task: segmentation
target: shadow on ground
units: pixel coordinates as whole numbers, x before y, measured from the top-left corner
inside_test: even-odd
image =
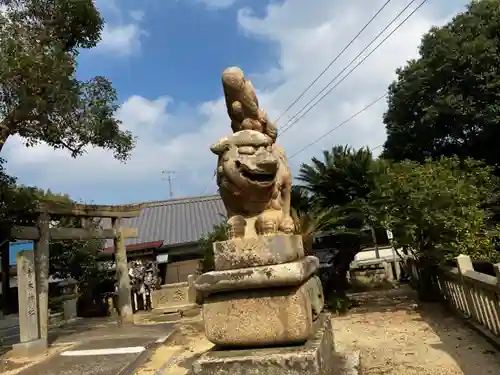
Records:
[[[375,312],[408,311],[414,311],[418,306],[416,293],[410,288],[405,285],[400,287],[384,290],[377,290],[350,294],[349,297],[355,306],[349,310],[349,314],[363,314]]]
[[[418,311],[419,315],[440,338],[441,343],[431,345],[436,349],[444,351],[451,355],[462,370],[465,375],[480,375],[484,373],[498,375],[492,371],[484,372],[484,369],[479,369],[468,361],[466,353],[473,350],[481,352],[484,356],[491,356],[497,359],[500,367],[500,352],[490,345],[486,338],[482,336],[467,326],[461,318],[456,316],[442,305],[438,303],[420,303]]]
[[[455,315],[441,303],[427,303],[419,302],[415,291],[408,286],[403,286],[391,290],[375,291],[352,294],[351,297],[357,306],[348,311],[350,315],[375,313],[408,312],[408,318],[416,322],[422,322],[432,330],[439,338],[438,342],[421,343],[437,350],[446,352],[460,368],[464,375],[500,375],[500,353],[482,336],[467,326],[462,318]],[[487,358],[489,363],[498,362],[498,368],[494,368],[480,365],[480,361],[470,361],[472,353],[480,353]]]

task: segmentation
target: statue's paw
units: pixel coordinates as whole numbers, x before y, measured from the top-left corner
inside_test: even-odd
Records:
[[[258,218],[256,224],[256,228],[257,234],[262,235],[271,235],[277,233],[279,228],[277,220],[271,216],[269,216],[264,214]]]
[[[228,235],[229,239],[238,238],[244,237],[245,233],[246,221],[242,216],[232,216],[228,221]]]
[[[293,219],[290,217],[288,216],[283,218],[281,223],[280,226],[280,230],[285,233],[288,234],[293,234],[293,233],[295,229],[295,225]]]

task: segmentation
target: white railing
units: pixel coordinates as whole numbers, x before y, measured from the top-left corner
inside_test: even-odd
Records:
[[[500,339],[500,264],[494,264],[496,276],[493,276],[474,271],[472,262],[469,256],[461,255],[457,258],[457,267],[451,267],[441,268],[437,276],[438,285],[442,296],[453,309],[470,319],[488,333]],[[408,264],[410,268],[413,280],[418,280],[418,269],[413,259],[409,259]]]

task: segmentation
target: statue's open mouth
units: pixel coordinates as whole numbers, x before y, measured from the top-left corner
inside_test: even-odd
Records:
[[[257,182],[273,182],[275,178],[275,174],[271,174],[263,173],[259,171],[251,171],[244,168],[240,168],[240,171],[243,177],[247,178],[249,180]]]
[[[276,175],[275,173],[268,172],[258,169],[253,170],[249,168],[245,165],[238,161],[236,161],[236,165],[241,175],[245,178],[251,181],[265,183],[270,183],[274,182]]]

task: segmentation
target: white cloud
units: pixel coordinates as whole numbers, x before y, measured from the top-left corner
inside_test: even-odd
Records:
[[[131,18],[135,20],[136,21],[141,22],[143,19],[145,15],[145,12],[140,10],[133,10],[135,11],[131,11],[130,14]]]
[[[140,51],[141,43],[141,37],[147,36],[147,32],[141,26],[145,13],[140,10],[131,11],[126,14],[115,0],[97,0],[96,5],[103,15],[106,21],[101,36],[101,41],[93,51],[100,53],[104,53],[122,57],[131,55]],[[125,20],[125,15],[129,16],[132,20]]]
[[[102,39],[95,49],[96,51],[120,55],[124,56],[132,54],[140,49],[140,37],[146,34],[140,28],[139,24],[129,24],[118,26],[112,26],[105,24],[102,33]]]
[[[185,110],[183,115],[168,113],[171,98],[165,97],[151,100],[134,95],[124,103],[118,114],[125,126],[138,136],[138,143],[128,164],[121,164],[113,159],[110,153],[92,148],[85,156],[72,160],[66,151],[54,151],[43,145],[30,149],[19,147],[20,139],[10,139],[5,148],[9,170],[22,177],[23,182],[76,194],[93,194],[110,203],[134,200],[161,199],[168,194],[158,195],[158,186],[162,186],[160,170],[175,170],[174,191],[176,195],[194,195],[203,193],[211,179],[217,158],[209,152],[209,145],[231,130],[222,97]],[[342,1],[316,0],[314,7],[302,0],[286,0],[281,4],[269,5],[265,16],[260,19],[247,9],[239,11],[238,22],[248,37],[256,37],[275,42],[279,49],[279,62],[267,72],[245,72],[257,78],[261,106],[275,119],[326,66],[381,6],[382,0],[367,2],[363,0]],[[443,23],[442,3],[436,8],[431,3],[419,12],[330,95],[278,140],[290,156],[322,135],[381,95],[395,76],[394,70],[416,55],[421,35],[433,25]],[[336,144],[349,144],[355,147],[365,146],[376,147],[385,140],[385,132],[381,117],[386,106],[383,101],[290,160],[292,170],[296,175],[300,163],[309,161],[311,157]],[[278,125],[282,125],[340,71],[405,4],[398,1],[378,18],[354,44],[302,99]],[[462,9],[466,0],[461,0],[464,4],[451,3],[445,18]],[[121,188],[104,196],[102,190]],[[213,180],[207,192],[216,192]],[[195,130],[183,131],[184,127]],[[40,172],[41,165],[47,167]]]
[[[224,9],[228,8],[232,6],[236,3],[236,0],[194,0],[197,2],[205,5],[207,8],[212,9]]]

